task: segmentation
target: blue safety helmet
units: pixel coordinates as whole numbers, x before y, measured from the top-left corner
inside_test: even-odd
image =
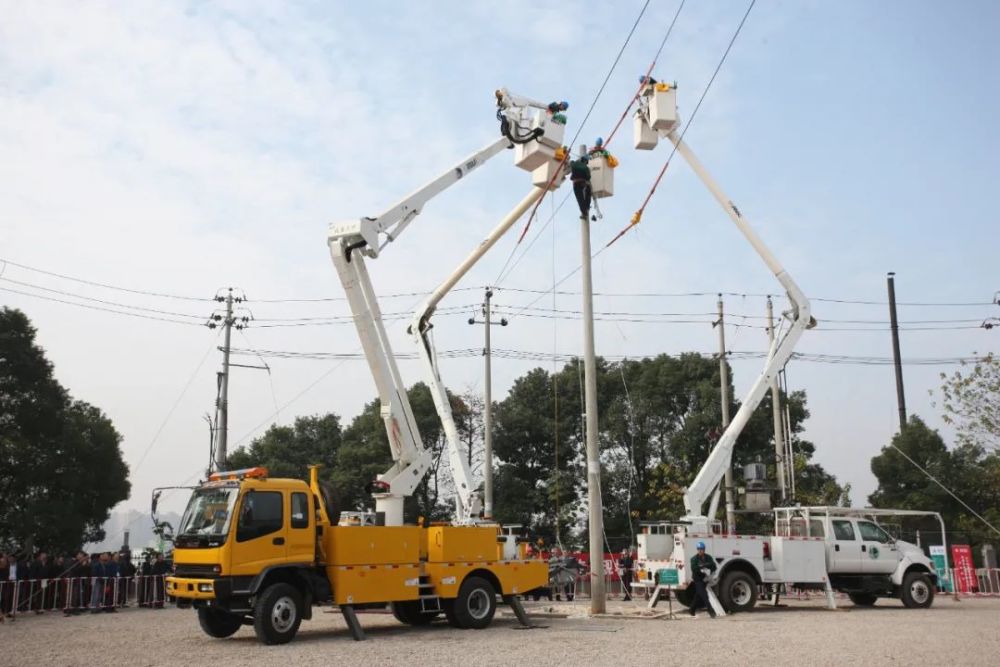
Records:
[[[699,541],[696,545],[697,550],[703,550],[706,548],[704,542]]]

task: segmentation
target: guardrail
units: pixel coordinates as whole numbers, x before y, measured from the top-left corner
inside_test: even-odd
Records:
[[[98,613],[132,605],[162,609],[165,601],[164,575],[140,575],[133,577],[93,577],[36,579],[12,581],[0,581],[0,616],[15,618],[19,614],[61,611],[69,615],[87,612]]]

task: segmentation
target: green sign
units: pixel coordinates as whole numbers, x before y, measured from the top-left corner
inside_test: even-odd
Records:
[[[658,583],[662,585],[678,585],[680,582],[679,577],[679,573],[677,569],[661,569],[657,571]]]

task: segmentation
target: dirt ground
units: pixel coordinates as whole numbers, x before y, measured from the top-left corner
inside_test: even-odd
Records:
[[[404,627],[384,612],[359,614],[369,640],[353,642],[340,615],[319,609],[313,620],[304,622],[296,639],[286,646],[267,647],[257,643],[252,628],[243,628],[232,639],[216,640],[201,634],[194,611],[125,609],[117,613],[64,618],[54,614],[22,617],[0,625],[0,665],[243,665],[247,664],[320,665],[513,665],[691,665],[881,665],[904,661],[914,664],[1000,665],[1000,599],[967,599],[957,602],[940,595],[930,610],[906,610],[896,601],[881,601],[873,608],[855,608],[845,600],[838,611],[825,610],[821,600],[792,601],[779,608],[763,606],[753,612],[714,620],[707,617],[647,620],[616,618],[588,619],[589,603],[528,603],[529,612],[551,611],[569,615],[565,618],[536,617],[532,620],[543,628],[518,629],[515,620],[500,609],[492,627],[481,631],[452,629],[443,621],[424,628]],[[643,605],[613,601],[608,606],[609,613],[638,611]]]

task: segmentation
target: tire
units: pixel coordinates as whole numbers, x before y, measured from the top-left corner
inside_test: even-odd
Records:
[[[302,597],[297,589],[287,583],[276,583],[267,588],[259,595],[254,608],[254,628],[259,641],[268,645],[286,644],[293,639],[301,623],[302,617]]]
[[[900,593],[900,598],[906,608],[929,608],[933,602],[935,591],[934,587],[928,575],[922,572],[911,572],[904,575],[903,584]]]
[[[482,629],[487,627],[491,622],[496,610],[496,591],[488,581],[480,577],[472,576],[465,579],[460,587],[457,598],[453,601],[452,612],[458,627],[465,629]]]
[[[421,610],[419,600],[408,601],[392,602],[392,608],[393,614],[396,619],[404,624],[415,626],[421,626],[430,624],[439,614],[437,611],[425,612]]]
[[[871,607],[875,605],[877,599],[876,595],[869,593],[849,593],[848,596],[850,600],[855,606],[864,607]]]
[[[203,631],[209,636],[220,639],[229,637],[236,633],[242,625],[242,618],[221,610],[208,608],[201,608],[197,610],[199,623]]]
[[[719,590],[719,598],[724,609],[730,613],[736,613],[750,611],[755,606],[757,599],[757,585],[753,577],[745,572],[737,570],[732,570],[723,577]]]
[[[685,607],[690,607],[694,599],[694,591],[690,588],[678,588],[673,590],[675,600]]]

